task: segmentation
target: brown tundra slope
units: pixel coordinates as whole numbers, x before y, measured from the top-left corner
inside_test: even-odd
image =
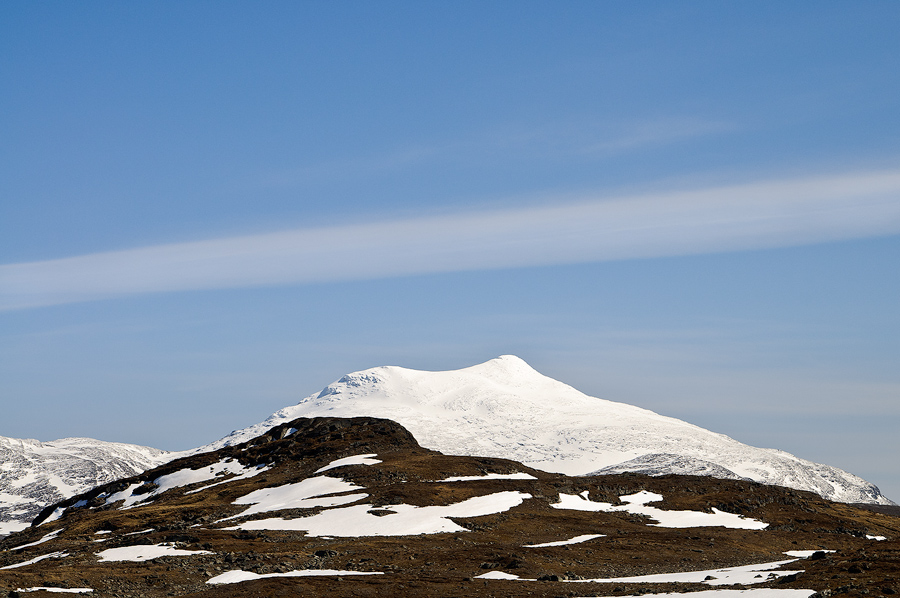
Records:
[[[99,487],[44,510],[31,527],[0,541],[0,595],[44,595],[65,590],[96,596],[392,596],[613,596],[734,589],[771,589],[770,597],[801,598],[812,595],[890,596],[900,591],[900,517],[823,499],[811,493],[743,481],[686,476],[649,477],[635,474],[574,477],[542,472],[504,459],[448,456],[421,448],[407,430],[392,421],[372,418],[317,418],[291,420],[246,443],[174,461],[139,475]]]

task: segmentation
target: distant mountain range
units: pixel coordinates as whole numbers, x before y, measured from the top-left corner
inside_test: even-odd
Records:
[[[128,444],[107,442],[86,438],[69,438],[43,443],[36,440],[0,437],[0,536],[28,527],[31,520],[46,506],[105,483],[131,476],[170,460],[172,453],[152,448]]]
[[[752,447],[685,422],[633,406],[591,397],[541,374],[517,357],[503,356],[479,365],[455,371],[428,372],[388,366],[352,373],[294,405],[280,410],[263,422],[234,432],[225,438],[191,451],[171,453],[147,447],[78,438],[41,442],[0,437],[0,535],[25,528],[43,507],[107,482],[132,475],[170,460],[245,442],[286,421],[302,417],[376,417],[394,420],[409,430],[424,447],[452,455],[477,455],[510,459],[540,470],[575,475],[637,472],[652,475],[680,474],[747,480],[814,492],[827,499],[850,503],[894,504],[869,482],[837,468],[800,459],[783,451]]]

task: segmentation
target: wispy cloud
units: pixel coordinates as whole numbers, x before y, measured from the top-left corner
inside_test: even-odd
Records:
[[[539,206],[307,229],[156,246],[0,266],[0,309],[9,310],[131,294],[357,280],[446,272],[538,266],[696,254],[789,246],[900,233],[900,169],[836,176],[767,181],[741,185],[627,197],[566,199]]]
[[[617,155],[666,146],[701,138],[735,132],[739,127],[733,123],[696,117],[666,117],[623,122],[610,123],[599,120],[586,120],[550,123],[544,126],[518,128],[513,126],[483,134],[465,144],[459,144],[458,149],[469,155],[476,155],[480,152],[507,152],[520,158],[524,155],[542,159],[604,159]]]
[[[263,187],[287,188],[318,182],[395,174],[435,162],[483,165],[487,156],[494,165],[499,161],[600,160],[614,156],[732,132],[739,128],[733,123],[694,117],[666,117],[611,123],[595,120],[583,120],[575,122],[555,122],[540,126],[521,127],[513,124],[437,142],[421,143],[381,150],[374,154],[328,160],[274,170],[261,175],[258,182]]]
[[[637,123],[615,134],[602,137],[592,143],[585,144],[582,152],[594,154],[615,154],[637,149],[661,146],[691,139],[730,132],[734,131],[737,127],[731,123],[698,119],[684,118],[680,119],[664,119]]]

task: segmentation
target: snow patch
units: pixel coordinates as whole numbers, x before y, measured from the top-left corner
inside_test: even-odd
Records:
[[[323,569],[319,570],[294,570],[289,572],[281,573],[259,574],[241,570],[233,570],[219,575],[208,580],[206,584],[228,584],[260,579],[278,577],[330,576],[373,575],[382,575],[382,572],[369,572]]]
[[[282,518],[276,518],[246,522],[234,527],[223,529],[306,531],[309,536],[359,537],[366,536],[397,536],[469,531],[449,519],[474,517],[504,512],[520,504],[524,499],[531,498],[530,494],[513,491],[506,491],[472,498],[446,506],[417,506],[402,504],[381,508],[368,504],[329,509],[308,517],[286,520]]]
[[[52,512],[53,513],[38,525],[43,525],[60,519],[65,512],[67,507],[58,507]]]
[[[69,553],[59,552],[55,552],[47,554],[38,556],[24,562],[6,566],[0,568],[0,570],[12,569],[37,563],[46,559],[51,558],[63,558],[69,556]]]
[[[17,592],[26,592],[44,591],[54,593],[88,593],[93,592],[93,588],[72,588],[50,587],[43,586],[45,587],[40,587],[18,588]]]
[[[799,571],[771,571],[783,565],[797,561],[795,559],[735,567],[698,571],[693,571],[628,577],[588,579],[584,580],[563,580],[572,583],[700,583],[713,586],[737,584],[748,585],[765,582],[777,578],[799,573]],[[766,572],[768,575],[759,575]]]
[[[465,481],[488,480],[506,479],[513,480],[533,480],[538,479],[534,476],[523,472],[507,474],[490,473],[478,476],[456,476],[437,481],[440,482],[460,482]]]
[[[596,538],[605,537],[603,534],[588,534],[577,536],[568,540],[557,541],[537,544],[523,545],[523,547],[537,548],[546,547],[552,547],[559,546],[582,543]]]
[[[139,500],[143,500],[147,496],[132,496],[132,491],[143,485],[140,483],[132,483],[124,490],[114,493],[107,498],[103,506],[108,506],[120,501],[125,501],[123,507],[129,506]]]
[[[325,471],[339,467],[350,465],[373,465],[383,462],[380,460],[372,458],[378,455],[373,453],[374,454],[364,454],[342,458],[333,461],[327,465],[315,471],[314,473],[321,473]]]
[[[152,483],[158,487],[147,493],[134,494],[135,490],[144,484],[140,483],[131,484],[128,488],[109,497],[105,504],[112,504],[120,500],[124,500],[124,504],[119,508],[124,509],[130,508],[140,503],[146,502],[152,498],[169,490],[202,482],[228,475],[236,476],[218,483],[230,482],[239,479],[245,479],[258,475],[269,468],[265,467],[246,467],[231,459],[227,459],[211,465],[197,469],[184,469],[156,478]],[[217,485],[214,484],[198,489],[197,491]]]
[[[643,491],[630,495],[624,495],[619,497],[626,505],[614,505],[610,503],[590,501],[587,490],[579,495],[559,494],[559,502],[550,506],[560,509],[601,512],[625,512],[647,516],[657,521],[648,525],[671,528],[702,527],[720,526],[732,529],[741,529],[758,530],[766,528],[768,524],[761,521],[726,512],[713,508],[713,513],[694,511],[670,511],[647,506],[647,503],[660,501],[664,498],[659,494]]]
[[[22,545],[9,549],[10,551],[23,549],[28,547],[35,546],[53,539],[57,537],[65,528],[60,529],[45,535],[41,539],[34,542]]]
[[[164,544],[159,544],[155,545],[143,545],[119,547],[105,550],[95,554],[100,558],[100,562],[119,562],[123,561],[134,562],[140,562],[166,556],[186,556],[200,554],[213,554],[209,551],[194,551],[177,549],[172,546]]]
[[[689,593],[690,598],[808,598],[814,594],[815,590],[797,589],[755,588],[743,590],[724,589],[704,590]],[[664,598],[668,597],[677,598],[685,598],[686,594],[678,592],[673,593],[644,594],[639,596],[624,596],[620,598]]]
[[[339,496],[322,496],[357,490],[365,488],[339,479],[323,476],[317,476],[299,482],[276,487],[259,489],[235,500],[232,504],[245,505],[254,505],[239,514],[219,521],[254,515],[260,513],[286,509],[324,507],[329,507],[348,504],[369,496],[361,493]]]
[[[493,571],[474,577],[474,579],[483,579],[506,580],[515,580],[520,579],[519,576],[507,573],[500,571]]]
[[[148,529],[132,532],[131,532],[124,534],[124,536],[137,535],[143,534],[155,531],[155,528],[148,528]]]
[[[270,469],[269,465],[260,465],[255,468],[247,468],[244,472],[219,482],[218,482],[185,492],[185,495],[197,493],[219,485],[235,482],[241,480],[248,479],[260,474]]]
[[[784,555],[805,559],[810,557],[817,552],[830,553],[836,552],[833,550],[799,550],[787,551],[783,552]]]

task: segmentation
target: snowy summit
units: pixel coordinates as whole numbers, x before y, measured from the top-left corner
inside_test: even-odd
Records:
[[[379,367],[348,374],[319,392],[273,414],[264,422],[236,432],[199,450],[209,450],[245,441],[279,424],[300,417],[332,416],[337,417],[369,416],[395,420],[409,430],[423,446],[452,455],[479,455],[512,459],[541,470],[569,474],[639,472],[654,475],[679,474],[748,479],[763,483],[811,491],[831,500],[853,503],[894,504],[871,483],[837,468],[807,461],[780,450],[755,448],[697,426],[641,408],[585,395],[572,387],[537,372],[519,357],[507,355],[461,370],[430,372],[391,366]]]

